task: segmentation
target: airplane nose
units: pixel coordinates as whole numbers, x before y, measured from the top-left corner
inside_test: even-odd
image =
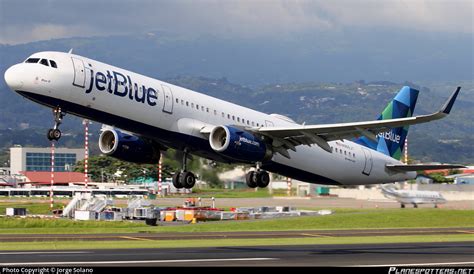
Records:
[[[13,90],[15,90],[19,89],[23,86],[23,82],[21,79],[22,74],[18,66],[20,65],[14,65],[6,70],[4,77],[5,81],[9,87]]]

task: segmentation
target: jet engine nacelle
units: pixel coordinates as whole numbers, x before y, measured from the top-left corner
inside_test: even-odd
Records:
[[[154,164],[158,163],[160,156],[159,149],[155,147],[151,141],[130,134],[124,133],[116,129],[106,129],[101,134],[99,138],[99,147],[102,153],[104,154],[121,160],[139,164]]]
[[[253,163],[270,159],[272,155],[272,153],[261,139],[251,133],[241,129],[230,126],[216,126],[211,132],[209,139],[210,145],[213,150],[229,158],[240,161]]]

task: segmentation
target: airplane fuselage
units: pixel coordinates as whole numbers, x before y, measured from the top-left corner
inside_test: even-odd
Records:
[[[21,63],[13,66],[4,74],[10,88],[33,101],[52,108],[59,106],[68,113],[129,131],[154,140],[164,146],[180,150],[186,149],[193,154],[209,159],[221,162],[235,162],[213,150],[206,135],[200,130],[220,125],[230,125],[242,128],[249,127],[266,127],[295,125],[294,121],[281,115],[267,114],[247,108],[168,83],[74,54],[58,52],[40,52],[28,57],[52,60],[57,64],[56,68],[38,63],[33,64]],[[402,163],[377,151],[367,148],[349,140],[330,141],[331,153],[317,146],[297,146],[295,151],[289,151],[290,159],[274,152],[270,160],[261,163],[263,169],[296,179],[313,183],[336,185],[358,185],[386,183],[416,178],[416,172],[398,172],[390,171],[385,168],[386,164],[400,164]]]

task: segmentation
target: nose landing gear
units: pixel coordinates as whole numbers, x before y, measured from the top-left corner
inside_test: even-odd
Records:
[[[61,137],[61,131],[59,130],[59,126],[62,122],[62,120],[65,115],[65,113],[61,111],[61,109],[59,106],[53,109],[54,123],[55,121],[54,126],[53,128],[48,130],[47,135],[47,137],[49,141],[54,141],[52,140],[58,141]]]

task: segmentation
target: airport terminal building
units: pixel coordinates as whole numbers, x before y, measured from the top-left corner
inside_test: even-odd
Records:
[[[51,171],[51,148],[37,148],[16,146],[10,148],[10,173],[12,176],[20,174],[20,171]],[[55,171],[61,172],[64,171],[73,171],[76,162],[84,159],[84,149],[56,148],[55,151]]]

